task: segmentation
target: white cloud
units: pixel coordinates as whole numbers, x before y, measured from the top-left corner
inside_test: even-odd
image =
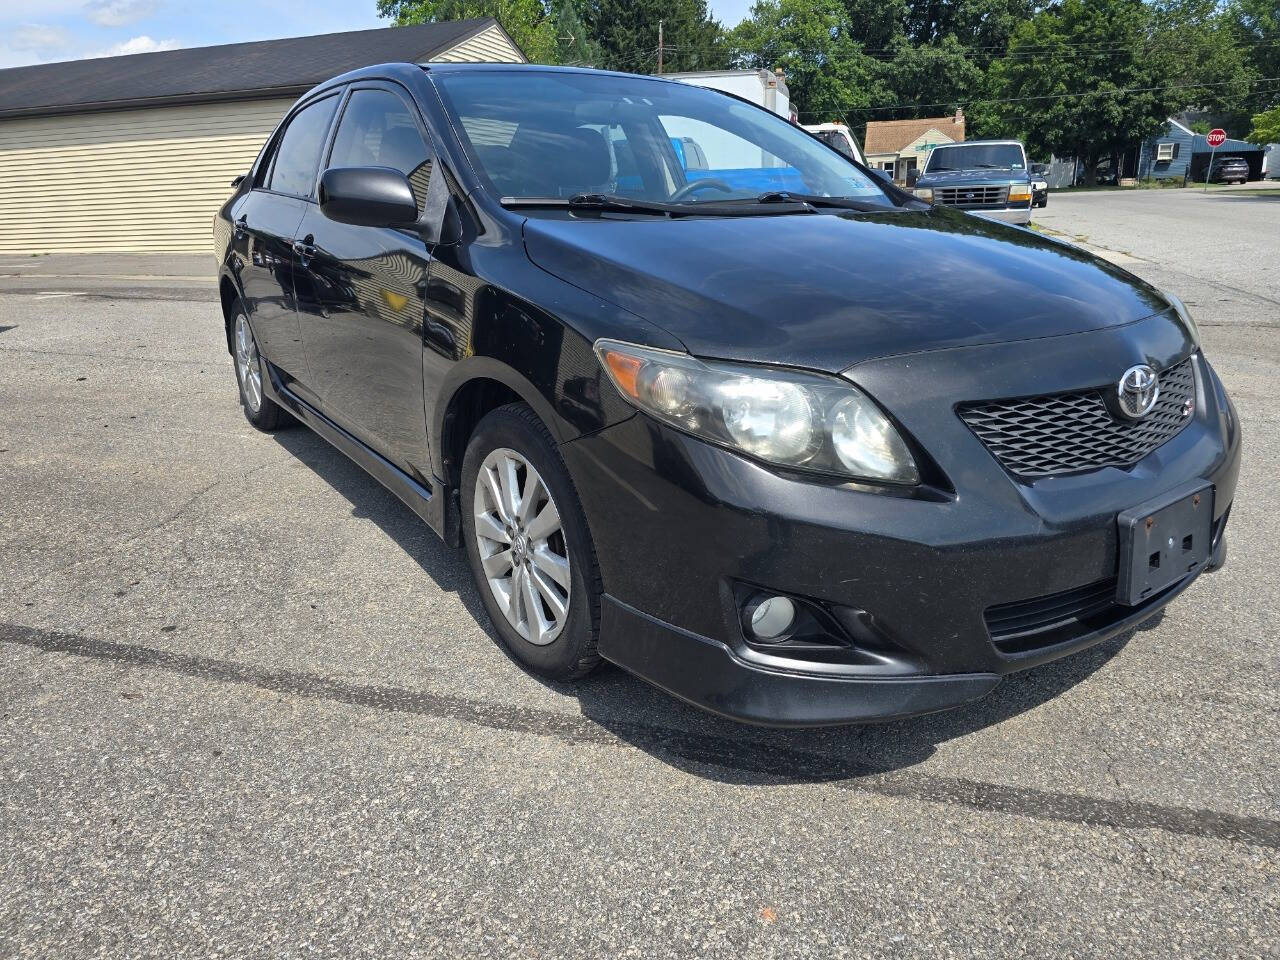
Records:
[[[153,0],[90,0],[85,5],[86,16],[95,23],[107,27],[118,27],[138,21],[152,14],[158,4]]]
[[[59,27],[39,24],[27,24],[18,27],[14,32],[7,46],[14,50],[39,52],[64,46],[68,43],[69,35],[67,31]]]
[[[110,48],[84,54],[81,58],[96,58],[145,53],[176,49],[182,45],[175,39],[156,40],[146,35],[141,35],[119,43]]]

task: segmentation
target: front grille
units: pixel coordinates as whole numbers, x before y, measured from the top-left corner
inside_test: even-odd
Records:
[[[1009,187],[1005,186],[987,186],[935,188],[934,193],[934,203],[964,207],[1006,205]]]
[[[959,407],[959,416],[1007,470],[1022,477],[1040,477],[1110,466],[1126,466],[1136,462],[1181,431],[1192,418],[1184,415],[1184,406],[1195,398],[1195,380],[1190,357],[1159,375],[1159,396],[1154,409],[1139,421],[1121,420],[1111,414],[1100,390],[1096,390],[983,402]]]

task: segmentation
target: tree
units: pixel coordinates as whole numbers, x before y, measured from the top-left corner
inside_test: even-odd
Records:
[[[1248,137],[1249,141],[1256,144],[1263,144],[1280,142],[1280,105],[1267,110],[1252,117],[1252,129]]]
[[[556,63],[578,66],[600,66],[605,60],[604,50],[591,34],[584,21],[582,11],[584,4],[581,0],[553,0],[550,4],[550,19],[555,35]]]
[[[601,66],[610,69],[644,73],[657,72],[659,20],[663,21],[663,69],[667,72],[718,69],[728,66],[728,51],[725,45],[725,32],[720,23],[709,15],[706,0],[583,0],[581,7],[582,20],[605,55]]]
[[[987,78],[993,101],[984,107],[1006,131],[1020,133],[1034,154],[1074,155],[1084,163],[1086,183],[1093,184],[1098,159],[1126,149],[1158,133],[1169,115],[1185,103],[1187,91],[1170,85],[1169,60],[1154,37],[1153,9],[1139,0],[1063,0],[1015,28],[1006,55],[992,64]]]
[[[378,0],[377,8],[380,16],[394,18],[396,25],[403,25],[486,17],[494,17],[520,47],[530,61],[542,63],[556,62],[557,52],[556,33],[547,9],[541,0]]]
[[[1257,77],[1264,78],[1280,78],[1280,5],[1274,0],[1233,0],[1226,9],[1225,17],[1231,24],[1233,38],[1249,57]],[[1269,93],[1260,94],[1269,106],[1280,102],[1280,86],[1275,83],[1262,84]]]
[[[889,120],[949,114],[975,96],[981,96],[984,85],[984,72],[976,59],[951,34],[935,44],[915,45],[902,35],[893,42],[891,59],[879,65],[880,84],[888,93],[890,103],[910,105],[891,111],[881,110],[869,119]]]
[[[1033,0],[916,0],[907,5],[904,26],[906,35],[914,44],[934,44],[951,37],[974,53],[982,53],[988,59],[1002,53],[1015,28],[1031,17],[1039,5]]]
[[[862,45],[852,38],[853,26],[842,0],[760,0],[752,8],[750,16],[736,27],[729,38],[739,67],[784,70],[792,102],[798,106],[802,121],[813,123],[848,118],[857,108],[869,106],[875,99],[883,99],[885,92],[877,85],[877,63],[862,53]]]

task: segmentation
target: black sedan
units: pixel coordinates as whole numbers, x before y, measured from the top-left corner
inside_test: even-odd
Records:
[[[1114,266],[1029,231],[916,200],[768,111],[717,92],[655,78],[535,66],[402,64],[368,68],[322,84],[297,101],[214,221],[223,315],[246,417],[264,431],[302,420],[387,486],[449,543],[463,547],[498,636],[520,662],[549,679],[579,678],[605,658],[702,708],[766,725],[839,723],[936,711],[984,696],[1005,675],[1085,648],[1147,619],[1225,557],[1224,531],[1236,486],[1241,440],[1236,415],[1181,303]]]
[[[1250,174],[1248,161],[1238,155],[1213,159],[1210,170],[1210,181],[1221,183],[1238,183],[1242,184],[1248,181]]]

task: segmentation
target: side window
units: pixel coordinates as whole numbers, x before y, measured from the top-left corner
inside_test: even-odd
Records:
[[[302,197],[311,197],[325,138],[338,100],[335,95],[305,107],[292,118],[280,142],[268,185],[270,190]]]
[[[327,167],[385,166],[400,170],[409,180],[422,213],[431,172],[431,156],[408,106],[397,96],[384,89],[364,89],[353,92],[343,112]]]

